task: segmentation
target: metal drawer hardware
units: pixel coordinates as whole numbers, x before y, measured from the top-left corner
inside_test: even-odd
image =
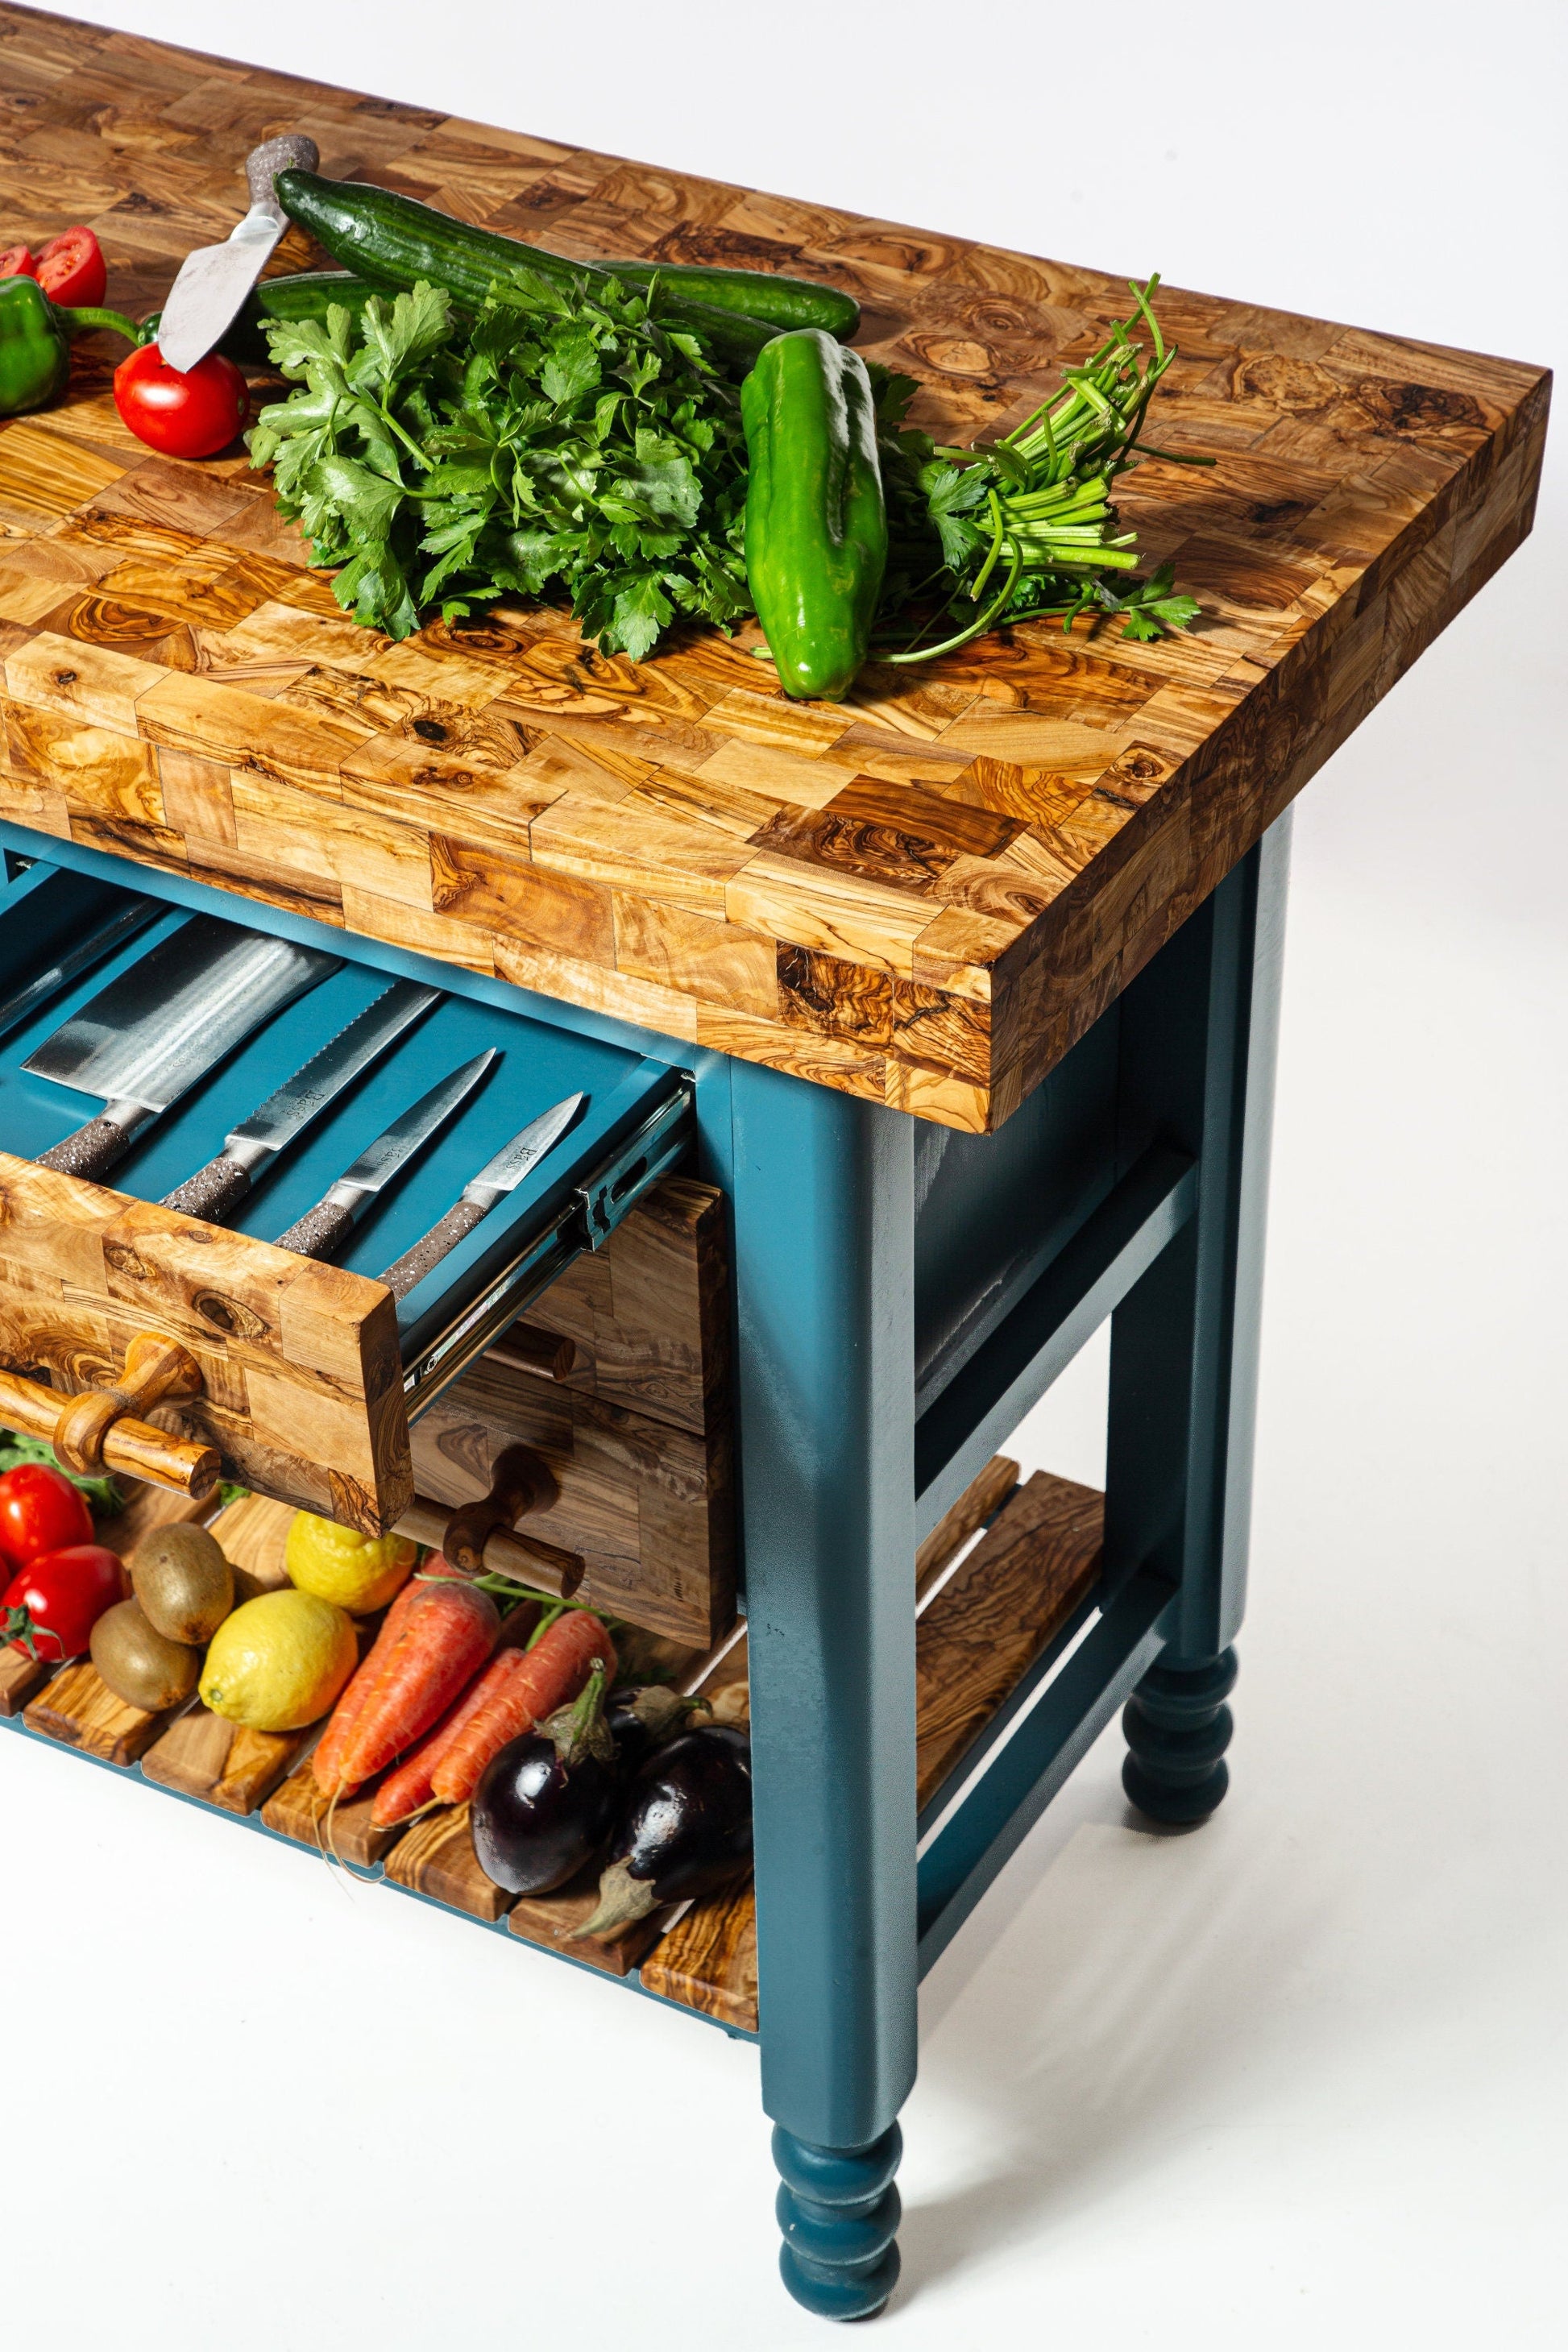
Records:
[[[220,1456],[210,1445],[181,1440],[138,1417],[159,1403],[187,1402],[203,1393],[204,1378],[196,1360],[180,1344],[155,1333],[142,1333],[131,1339],[119,1382],[66,1399],[30,1379],[0,1370],[0,1420],[51,1444],[65,1467],[85,1475],[109,1471],[174,1489],[202,1501],[216,1489],[221,1470]]]
[[[417,1496],[395,1531],[437,1547],[450,1565],[467,1574],[491,1573],[568,1599],[582,1582],[586,1568],[582,1557],[516,1530],[515,1522],[532,1510],[549,1510],[559,1498],[559,1486],[549,1464],[528,1445],[518,1444],[504,1448],[492,1464],[489,1493],[455,1508]]]
[[[676,1088],[597,1169],[479,1297],[405,1370],[402,1387],[411,1422],[586,1248],[597,1249],[655,1182],[678,1164],[689,1148],[693,1136],[695,1087],[683,1073]]]

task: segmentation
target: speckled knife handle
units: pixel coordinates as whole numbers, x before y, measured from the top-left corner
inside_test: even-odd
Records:
[[[249,1193],[252,1180],[248,1170],[225,1155],[218,1155],[164,1198],[161,1205],[214,1223],[224,1223]]]
[[[279,1238],[276,1246],[315,1259],[329,1260],[353,1228],[353,1212],[328,1197],[321,1202]]]
[[[307,135],[291,133],[278,136],[258,145],[247,158],[247,176],[252,205],[271,205],[281,213],[282,207],[274,191],[275,175],[286,169],[296,168],[314,173],[319,168],[320,155],[316,142]]]
[[[380,1277],[397,1299],[405,1297],[488,1213],[487,1206],[462,1197],[440,1221]]]
[[[95,1180],[111,1169],[129,1150],[133,1137],[116,1122],[98,1115],[37,1158],[37,1165],[86,1180]]]

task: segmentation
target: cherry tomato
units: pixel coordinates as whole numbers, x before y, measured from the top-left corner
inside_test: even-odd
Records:
[[[107,285],[106,265],[95,234],[88,227],[79,225],[54,237],[41,249],[34,273],[52,301],[66,307],[96,307],[103,304]]]
[[[107,1547],[87,1543],[45,1552],[17,1572],[6,1589],[0,1605],[6,1613],[1,1631],[11,1637],[11,1647],[27,1653],[29,1638],[37,1656],[54,1662],[82,1655],[89,1648],[92,1628],[98,1618],[121,1600],[126,1588],[120,1557]]]
[[[34,257],[26,244],[19,244],[0,253],[0,276],[19,275],[37,277],[37,266]]]
[[[118,367],[114,378],[115,404],[125,425],[147,445],[170,457],[191,458],[216,454],[235,439],[248,415],[248,392],[242,372],[223,353],[210,352],[186,373],[169,368],[154,342],[133,351]]]
[[[93,1529],[91,1513],[82,1494],[62,1472],[47,1465],[25,1462],[0,1476],[0,1559],[12,1571],[43,1553],[91,1541]]]

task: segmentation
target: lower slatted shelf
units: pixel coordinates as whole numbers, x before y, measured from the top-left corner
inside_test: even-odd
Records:
[[[917,1772],[921,1811],[956,1785],[981,1739],[1037,1661],[1090,1597],[1100,1570],[1103,1500],[1097,1491],[1041,1473],[1020,1486],[1016,1464],[997,1456],[923,1544],[917,1563]],[[552,1895],[517,1900],[491,1885],[474,1858],[467,1806],[441,1810],[405,1829],[378,1830],[371,1821],[374,1786],[331,1815],[329,1845],[338,1861],[539,1947],[563,1955],[748,2035],[757,2031],[756,1910],[750,1883],[692,1906],[652,1916],[607,1946],[573,1939],[597,1896],[594,1872]],[[330,1833],[309,1759],[318,1730],[271,1736],[237,1729],[195,1704],[160,1718],[121,1706],[87,1664],[55,1669],[0,1653],[0,1717],[21,1717],[28,1728],[322,1853]],[[205,1517],[253,1591],[280,1586],[290,1507],[251,1496],[216,1513],[142,1486],[122,1517],[101,1528],[102,1539],[127,1549],[151,1527],[176,1517]],[[745,1720],[747,1655],[744,1633],[712,1658],[655,1634],[629,1632],[622,1644],[622,1669],[633,1680],[658,1675],[702,1694],[721,1719]]]

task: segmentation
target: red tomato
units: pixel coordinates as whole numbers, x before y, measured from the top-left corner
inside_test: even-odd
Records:
[[[221,352],[209,353],[186,373],[169,368],[154,342],[138,348],[118,366],[114,379],[115,404],[124,424],[147,445],[167,456],[190,458],[216,454],[235,439],[248,415],[248,391],[241,371]]]
[[[123,1597],[124,1584],[121,1558],[106,1547],[87,1543],[45,1552],[15,1575],[0,1604],[8,1613],[3,1631],[11,1635],[11,1646],[26,1653],[29,1637],[37,1656],[55,1662],[85,1654],[96,1620]]]
[[[0,253],[0,277],[16,274],[37,277],[37,268],[35,258],[26,244],[19,244]]]
[[[44,1552],[90,1541],[93,1533],[91,1513],[82,1494],[60,1470],[43,1464],[22,1464],[0,1476],[0,1559],[12,1571]]]
[[[41,249],[34,273],[52,301],[66,307],[96,307],[103,304],[107,284],[106,265],[97,239],[91,229],[80,225],[55,236]]]

